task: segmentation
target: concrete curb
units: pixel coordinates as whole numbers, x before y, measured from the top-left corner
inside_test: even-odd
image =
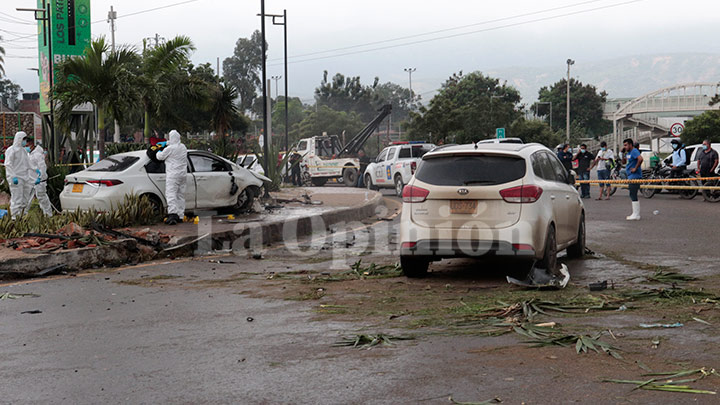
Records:
[[[134,239],[119,240],[109,245],[56,252],[29,258],[16,258],[0,262],[0,279],[33,278],[44,269],[64,265],[63,271],[74,271],[105,266],[115,266],[123,264],[134,264],[163,256],[144,246],[140,246]],[[172,257],[191,256],[196,250],[207,251],[214,249],[226,249],[239,239],[245,239],[246,246],[252,233],[256,236],[261,232],[264,245],[282,240],[284,227],[287,221],[274,221],[265,223],[250,223],[233,230],[213,233],[199,242],[195,236],[184,237],[178,240],[178,245],[189,244],[184,248],[172,253]],[[297,237],[306,236],[313,232],[313,224],[322,221],[326,228],[337,223],[359,221],[375,215],[377,207],[381,204],[382,194],[373,191],[373,196],[359,206],[337,208],[318,214],[292,219],[297,225]]]

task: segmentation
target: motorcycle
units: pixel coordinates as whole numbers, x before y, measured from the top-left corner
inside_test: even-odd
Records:
[[[672,169],[668,164],[667,159],[663,164],[659,163],[649,172],[643,171],[643,179],[669,179],[674,177],[672,173]],[[682,180],[684,181],[661,182],[650,182],[649,185],[662,185],[666,186],[671,185],[696,187],[700,184],[695,180]],[[679,194],[680,198],[687,199],[693,199],[698,193],[698,189],[687,189],[685,190],[669,190],[670,192]],[[646,198],[652,198],[656,193],[664,191],[660,188],[641,188],[641,194]],[[689,178],[696,177],[694,172],[689,170],[685,170],[679,174],[683,178]]]

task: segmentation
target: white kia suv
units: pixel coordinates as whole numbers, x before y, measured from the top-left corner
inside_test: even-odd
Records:
[[[585,249],[585,223],[584,206],[575,187],[573,176],[566,171],[554,153],[543,145],[501,143],[497,144],[476,144],[440,147],[424,155],[413,177],[403,191],[403,206],[400,231],[401,263],[405,276],[416,277],[426,274],[430,262],[445,258],[462,257],[504,256],[539,261],[539,265],[553,272],[557,269],[557,252],[567,248],[568,257],[581,257]]]

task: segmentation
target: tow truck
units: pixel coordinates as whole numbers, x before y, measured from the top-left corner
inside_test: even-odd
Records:
[[[368,165],[364,173],[364,182],[367,188],[372,190],[376,190],[380,188],[395,188],[396,196],[401,197],[404,185],[408,183],[413,176],[419,162],[423,155],[436,147],[434,144],[429,143],[422,141],[406,141],[404,142],[394,142],[380,153],[374,162]]]
[[[360,164],[357,155],[373,132],[377,129],[382,122],[392,111],[392,105],[385,105],[379,110],[379,115],[376,117],[343,147],[338,136],[325,134],[299,140],[295,148],[296,152],[302,156],[301,166],[303,182],[318,186],[324,185],[328,180],[335,179],[341,180],[347,187],[356,185]]]

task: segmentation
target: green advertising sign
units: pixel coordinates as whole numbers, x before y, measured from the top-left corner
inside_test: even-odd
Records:
[[[40,112],[50,112],[48,101],[50,90],[50,63],[53,63],[53,73],[55,65],[72,56],[81,55],[91,42],[90,13],[90,0],[37,0],[37,9],[47,9],[48,3],[50,7],[50,27],[48,40],[46,43],[44,33],[45,21],[38,21],[38,33],[40,97]]]

